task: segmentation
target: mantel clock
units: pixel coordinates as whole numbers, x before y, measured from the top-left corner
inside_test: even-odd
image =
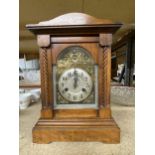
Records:
[[[121,27],[121,24],[113,24],[110,20],[102,19],[97,19],[88,15],[80,13],[70,13],[58,17],[48,21],[41,22],[38,24],[30,24],[25,26],[37,36],[37,42],[39,47],[41,76],[41,97],[42,101],[41,116],[33,129],[32,136],[33,134],[33,142],[38,143],[49,143],[55,141],[99,141],[107,143],[118,143],[120,140],[120,130],[111,115],[110,103],[111,57],[112,34]]]

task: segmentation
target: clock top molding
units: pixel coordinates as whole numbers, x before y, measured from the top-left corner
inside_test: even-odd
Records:
[[[49,34],[58,36],[65,35],[86,35],[90,34],[109,33],[114,33],[123,25],[120,23],[114,23],[110,20],[106,19],[99,19],[89,15],[82,13],[68,13],[63,15],[62,15],[48,21],[39,22],[38,24],[29,24],[25,26],[29,29],[29,30],[35,34]]]

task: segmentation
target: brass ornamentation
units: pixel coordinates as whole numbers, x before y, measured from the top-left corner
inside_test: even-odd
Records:
[[[58,57],[57,61],[56,78],[57,79],[56,84],[56,90],[57,98],[56,96],[57,104],[70,104],[70,102],[64,99],[60,93],[58,89],[58,81],[60,77],[61,74],[65,71],[72,68],[80,68],[84,70],[91,76],[93,83],[93,88],[91,93],[83,102],[82,100],[82,104],[91,104],[95,102],[95,95],[94,88],[95,76],[94,61],[91,56],[87,51],[87,50],[81,47],[77,46],[72,46],[63,50],[59,56]],[[74,104],[76,104],[75,102]],[[81,102],[80,103],[81,105]]]

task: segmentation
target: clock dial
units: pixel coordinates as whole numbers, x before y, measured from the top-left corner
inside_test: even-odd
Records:
[[[78,68],[73,68],[66,70],[60,77],[60,78],[58,82],[58,87],[59,91],[63,97],[67,100],[71,102],[78,102],[82,101],[87,98],[90,94],[92,90],[93,85],[92,80],[90,76],[87,72],[82,69]]]
[[[97,71],[97,67],[91,55],[85,48],[78,46],[70,46],[68,47],[63,49],[63,51],[58,55],[57,60],[56,66],[53,66],[53,82],[55,87],[54,88],[54,96],[55,106],[58,108],[64,108],[66,105],[66,108],[72,108],[85,106],[86,107],[92,106],[96,104],[97,102],[97,76],[98,72]]]

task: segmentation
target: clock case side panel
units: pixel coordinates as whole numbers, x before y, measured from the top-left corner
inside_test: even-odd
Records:
[[[98,65],[98,38],[97,36],[95,37],[56,37],[50,39],[53,40],[52,45],[52,56],[53,58],[52,65],[56,65],[58,55],[59,55],[62,50],[68,47],[73,46],[79,46],[84,48],[88,51],[89,51],[93,59],[94,59],[95,65]],[[97,109],[87,108],[81,109],[77,109],[73,108],[75,109],[54,109],[54,118],[94,118],[98,117],[98,111]]]

